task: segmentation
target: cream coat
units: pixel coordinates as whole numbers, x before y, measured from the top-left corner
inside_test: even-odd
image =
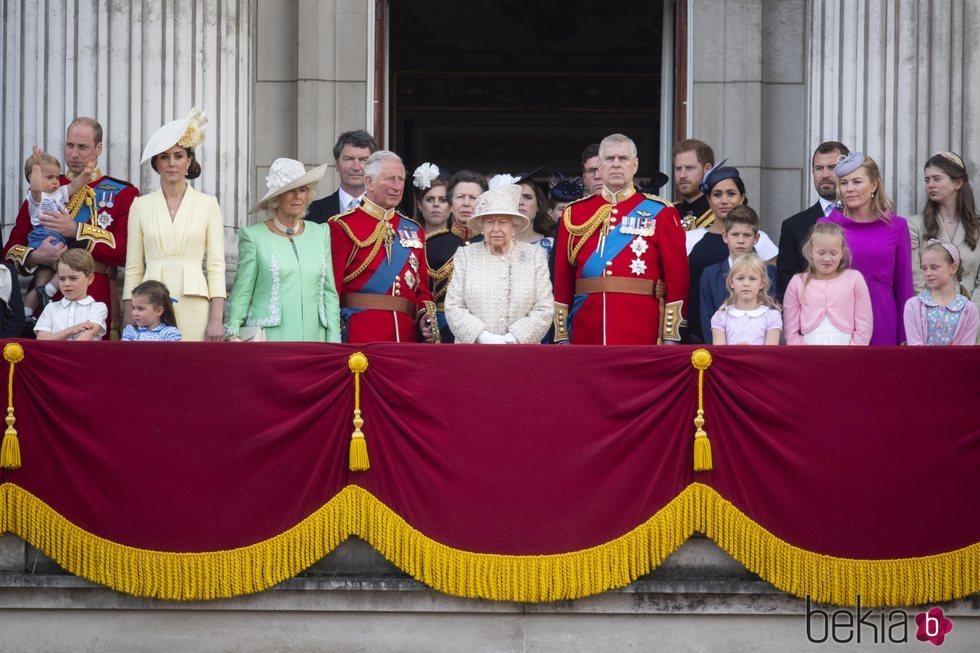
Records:
[[[458,343],[474,343],[484,330],[499,335],[512,334],[520,344],[539,343],[553,321],[554,303],[546,254],[543,248],[523,242],[516,242],[512,251],[507,256],[493,256],[484,242],[478,242],[459,248],[454,257],[454,272],[446,295],[445,308],[447,322]]]
[[[172,221],[161,189],[134,199],[129,216],[125,281],[122,299],[131,299],[133,289],[144,280],[152,279],[163,282],[177,301],[175,307],[178,323],[185,340],[203,340],[207,323],[210,297],[226,297],[223,222],[216,198],[199,192],[189,186]],[[206,258],[207,274],[203,271]]]

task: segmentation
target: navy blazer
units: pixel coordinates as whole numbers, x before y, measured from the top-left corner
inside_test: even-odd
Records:
[[[311,222],[323,224],[331,217],[341,213],[339,189],[332,194],[324,198],[316,200],[310,204],[307,215],[305,219]]]
[[[704,344],[712,344],[711,318],[718,310],[730,294],[726,282],[730,269],[727,257],[722,262],[706,267],[700,281],[700,309],[701,325]],[[766,269],[771,289],[776,288],[776,268],[767,264]]]
[[[777,260],[778,284],[775,297],[781,304],[785,292],[791,279],[795,274],[806,271],[807,264],[802,252],[802,248],[806,241],[813,226],[824,214],[819,199],[814,205],[799,213],[783,221],[778,245],[779,253]]]

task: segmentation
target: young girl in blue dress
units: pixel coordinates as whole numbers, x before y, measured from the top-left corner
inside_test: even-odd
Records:
[[[734,344],[765,345],[778,345],[782,328],[782,319],[778,306],[769,293],[769,281],[764,262],[754,252],[738,256],[733,262],[726,282],[730,292],[729,297],[711,319],[712,337],[713,344],[719,345]]]
[[[920,253],[922,274],[925,280],[926,290],[907,300],[904,311],[904,321],[908,345],[975,345],[980,319],[976,305],[961,293],[961,271],[959,250],[953,243],[943,240],[929,239]]]
[[[147,280],[138,285],[133,291],[132,296],[131,309],[134,325],[127,325],[121,337],[122,341],[161,341],[172,342],[181,340],[181,333],[177,327],[173,303],[167,286],[157,280]]]

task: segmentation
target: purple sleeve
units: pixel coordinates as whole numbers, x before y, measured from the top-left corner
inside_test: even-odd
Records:
[[[911,258],[911,240],[907,220],[896,216],[893,220],[897,231],[894,278],[894,289],[896,305],[900,314],[909,299],[914,296],[913,274],[909,262]],[[898,343],[906,342],[906,337],[904,321],[900,320],[898,326]]]

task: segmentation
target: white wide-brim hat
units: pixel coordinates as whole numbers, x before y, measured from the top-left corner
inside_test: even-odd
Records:
[[[530,220],[518,211],[521,193],[521,187],[515,184],[506,184],[497,186],[481,194],[476,200],[474,213],[467,222],[467,228],[475,231],[482,232],[483,218],[494,216],[507,216],[519,219],[516,227],[516,231],[522,231],[530,225]]]
[[[306,186],[314,190],[321,180],[329,164],[323,164],[307,171],[301,162],[287,158],[278,158],[273,163],[266,178],[267,192],[248,213],[254,213],[266,208],[269,201],[291,190]]]
[[[204,141],[204,129],[207,123],[206,112],[201,112],[195,106],[186,118],[172,121],[165,124],[152,134],[147,143],[142,156],[141,165],[153,157],[166,151],[177,144],[183,147],[196,148]]]

